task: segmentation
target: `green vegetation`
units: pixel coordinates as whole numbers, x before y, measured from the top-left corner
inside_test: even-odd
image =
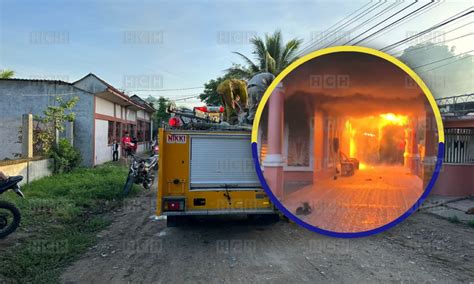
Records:
[[[40,122],[43,126],[40,131],[35,131],[33,140],[35,144],[39,143],[44,153],[45,154],[50,155],[57,138],[58,134],[64,132],[66,122],[73,122],[75,119],[75,113],[71,111],[77,103],[79,99],[78,97],[74,97],[66,101],[61,97],[56,97],[56,101],[57,105],[49,105],[46,110],[43,111],[43,116],[35,116],[35,120]]]
[[[167,123],[170,117],[170,115],[167,111],[167,109],[170,103],[171,103],[169,99],[161,96],[158,98],[151,96],[150,96],[145,100],[149,103],[154,107],[157,111],[153,113],[152,120],[153,118],[153,127],[154,137],[158,131],[158,128],[161,127],[163,121]]]
[[[52,148],[51,155],[54,161],[53,166],[53,173],[62,173],[69,172],[75,168],[79,167],[81,165],[82,159],[80,152],[72,146],[68,140],[64,139],[60,139],[58,145]]]
[[[454,215],[450,217],[448,217],[448,221],[452,223],[460,223],[460,221],[458,217]]]
[[[221,97],[216,92],[217,86],[223,81],[229,79],[250,79],[256,74],[262,72],[270,72],[276,76],[285,68],[297,59],[296,53],[302,42],[300,39],[293,39],[285,43],[283,41],[282,35],[280,31],[276,31],[272,34],[266,34],[264,38],[258,37],[253,37],[250,41],[253,47],[254,60],[239,52],[234,52],[244,60],[244,64],[239,64],[233,63],[231,67],[227,69],[224,75],[211,80],[204,84],[204,90],[199,96],[200,100],[208,105],[222,105]]]
[[[255,37],[250,40],[250,41],[253,46],[253,52],[256,61],[255,62],[245,55],[238,52],[234,52],[242,58],[245,62],[246,66],[242,68],[238,65],[235,65],[227,70],[231,74],[238,75],[249,79],[257,73],[264,72],[269,72],[276,76],[284,69],[294,61],[297,60],[296,53],[302,42],[302,40],[297,39],[293,39],[285,43],[283,41],[281,31],[276,31],[272,34],[266,34],[265,38]]]
[[[106,213],[115,208],[122,205],[121,194],[127,173],[127,168],[110,163],[93,169],[80,168],[69,173],[60,174],[41,179],[23,187],[26,198],[21,200],[11,192],[4,194],[0,198],[5,198],[18,206],[22,213],[22,222],[19,229],[4,240],[0,250],[0,283],[3,276],[7,279],[14,279],[21,283],[45,283],[58,282],[62,268],[69,264],[96,242],[96,234],[111,222]]]
[[[474,220],[469,220],[471,221],[468,221],[467,225],[472,228],[474,228]]]
[[[13,70],[0,70],[0,79],[8,79],[13,78],[13,77],[15,73]]]

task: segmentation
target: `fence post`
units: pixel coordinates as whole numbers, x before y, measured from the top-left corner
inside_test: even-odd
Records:
[[[22,157],[27,159],[33,157],[33,118],[32,114],[24,114],[22,118]]]

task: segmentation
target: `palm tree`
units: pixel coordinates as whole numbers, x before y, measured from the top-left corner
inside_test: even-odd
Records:
[[[10,70],[0,70],[0,79],[8,79],[13,77],[14,75],[14,71]]]
[[[265,34],[265,39],[258,37],[253,37],[250,41],[253,46],[254,51],[252,52],[255,56],[256,62],[253,62],[250,58],[239,52],[233,52],[244,59],[246,66],[237,65],[235,64],[227,70],[230,74],[241,77],[250,78],[257,73],[262,72],[268,72],[277,75],[285,68],[298,58],[295,54],[302,41],[298,39],[293,39],[284,44],[282,38],[281,31],[275,31],[273,35]]]

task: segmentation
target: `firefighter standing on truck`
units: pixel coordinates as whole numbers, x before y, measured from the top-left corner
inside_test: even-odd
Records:
[[[254,119],[256,111],[263,95],[270,84],[271,84],[275,77],[273,74],[266,72],[255,74],[248,82],[247,90],[249,99],[249,109],[247,119],[247,123],[252,123]]]
[[[227,79],[219,84],[216,91],[221,97],[225,110],[224,118],[226,122],[232,125],[237,124],[242,121],[243,116],[247,111],[248,103],[248,99],[246,83],[244,80],[232,79]]]

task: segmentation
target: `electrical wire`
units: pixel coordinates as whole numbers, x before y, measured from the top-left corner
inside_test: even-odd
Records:
[[[358,41],[354,43],[353,44],[353,45],[357,45],[366,40],[374,36],[375,35],[380,33],[390,27],[402,21],[403,20],[413,16],[435,2],[433,1],[432,1],[428,3],[405,15],[401,18],[378,30],[372,33]],[[407,8],[411,6],[416,3],[418,2],[416,0],[414,3],[401,10],[390,17],[390,18],[398,14]],[[374,26],[374,27],[386,21],[387,20],[385,20]],[[365,31],[364,33],[361,34],[365,34]]]
[[[354,11],[350,14],[337,22],[325,30],[324,33],[326,33],[331,29],[336,26],[340,23],[344,21],[351,16],[356,13],[360,10],[364,8],[368,5],[374,1],[370,1],[358,9]],[[300,50],[306,49],[306,48],[314,42],[314,40],[312,40],[307,43],[303,44],[300,48]]]
[[[401,1],[396,1],[388,7],[384,9],[358,25],[348,32],[350,34],[355,31],[360,27],[369,23],[375,20],[382,15],[392,10],[398,6],[402,3],[404,3]],[[341,37],[326,45],[325,47],[331,46],[332,45],[344,37],[343,35],[342,37]],[[344,45],[348,44],[346,43],[342,44]],[[353,40],[352,38],[349,42]]]
[[[339,30],[349,24],[351,24],[361,17],[359,16],[368,13],[369,9],[371,11],[381,5],[382,4],[379,4],[383,2],[379,1],[365,9],[364,10],[345,22],[346,23],[342,24],[337,28],[329,32],[330,31],[325,31],[326,35],[320,39],[312,43],[308,46],[300,50],[300,52],[296,56],[300,56],[305,53],[305,51],[315,47],[320,43],[322,42]],[[351,15],[353,14],[355,13],[351,13]],[[357,11],[360,10],[359,8]],[[369,2],[370,3],[373,1]]]
[[[410,49],[409,53],[412,54],[417,53],[421,51],[425,51],[430,49],[436,46],[438,46],[438,44],[450,42],[458,39],[470,36],[474,34],[474,32],[470,32],[472,33],[465,34],[461,36],[447,40],[441,41],[429,46],[422,46]],[[394,54],[404,54],[402,53],[406,50],[402,50],[395,53],[391,53]],[[419,44],[429,42],[433,39],[429,39],[431,40],[424,41]]]
[[[472,61],[472,57],[464,56],[450,62],[437,66],[433,68],[421,71],[418,73],[427,73],[427,72],[435,70],[443,67],[454,63],[459,61],[471,58]]]
[[[423,31],[412,36],[411,36],[380,49],[381,51],[385,51],[385,52],[412,40],[413,39],[425,34],[431,31],[439,28],[459,19],[469,15],[470,14],[474,12],[474,9],[463,14],[450,17],[447,19]]]
[[[464,52],[457,55],[455,55],[445,58],[431,62],[414,67],[412,67],[412,69],[416,69],[420,68],[434,64],[447,60],[452,58],[461,56],[462,55],[467,54],[474,51],[474,50],[469,50],[471,51]]]

